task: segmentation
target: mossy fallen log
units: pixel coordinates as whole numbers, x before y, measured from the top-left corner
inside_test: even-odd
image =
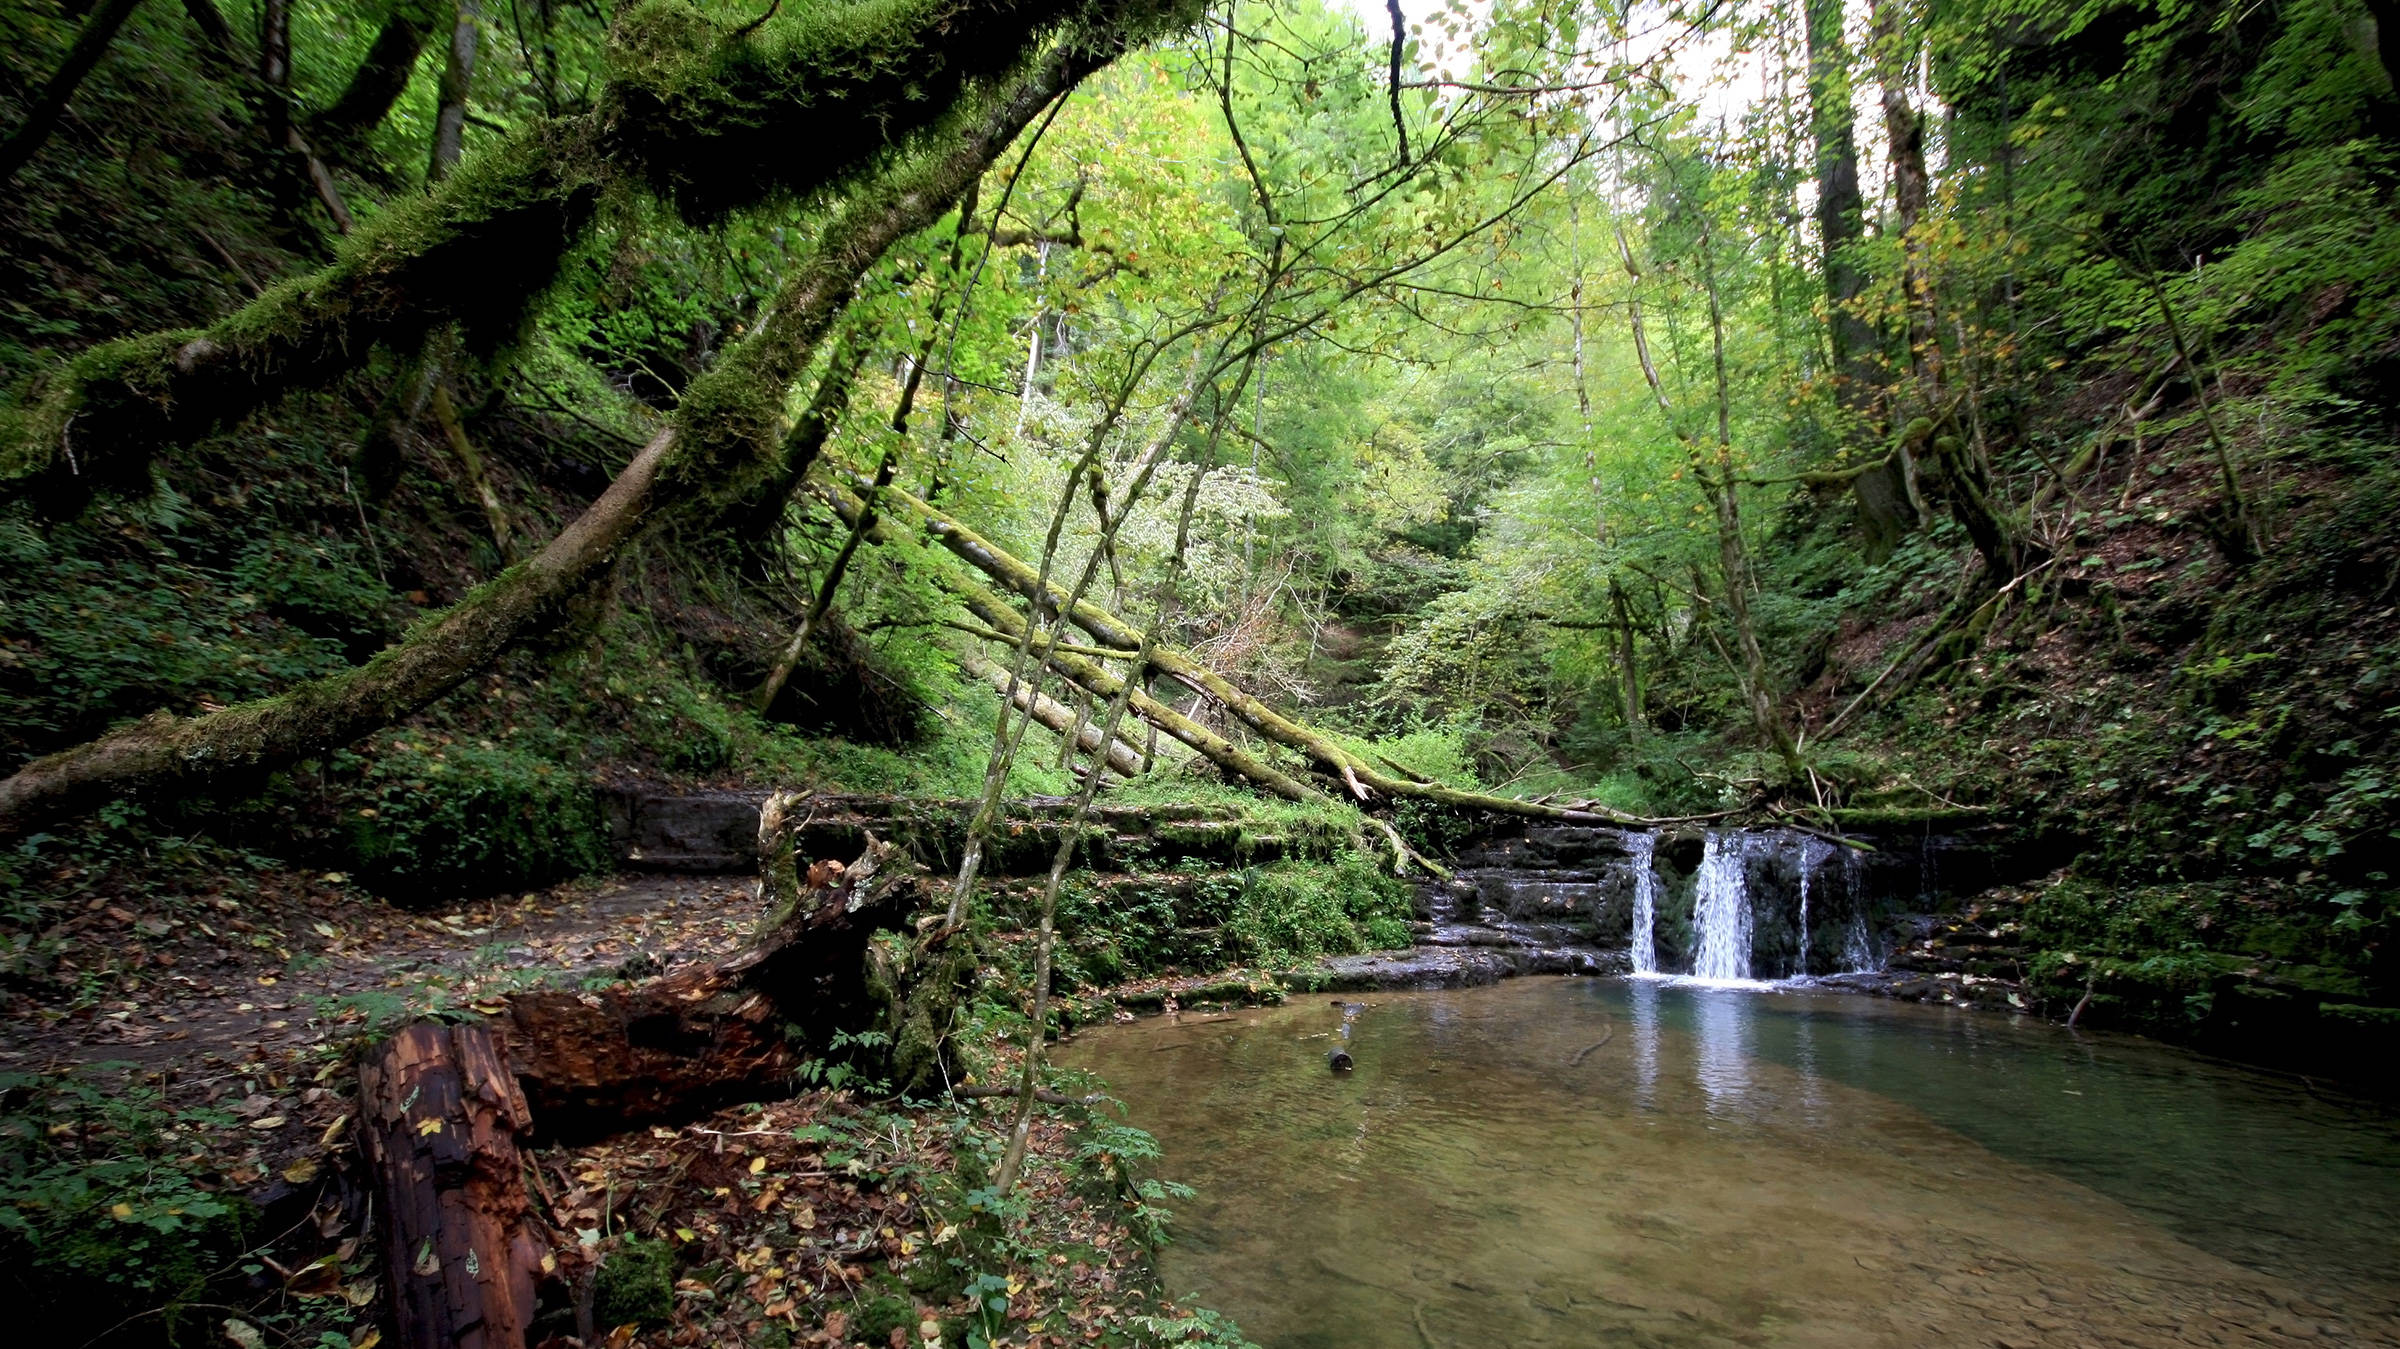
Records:
[[[596,501],[536,554],[508,569],[365,664],[270,698],[190,719],[158,714],[82,745],[33,761],[0,783],[0,837],[146,785],[187,785],[229,772],[256,771],[344,744],[428,705],[518,641],[563,623],[574,598],[604,575],[622,548],[675,508],[723,500],[774,455],[781,401],[869,267],[899,240],[933,223],[1049,102],[1102,62],[1106,51],[1062,48],[964,127],[939,155],[902,165],[838,214],[775,297],[772,314],[687,392],[675,424],[652,439]],[[450,184],[491,171],[480,158]],[[262,321],[248,309],[228,323]]]
[[[1246,693],[1189,653],[1160,641],[1148,647],[1151,667],[1220,704],[1264,737],[1302,753],[1361,802],[1376,793],[1419,798],[1457,807],[1570,823],[1631,824],[1650,822],[1596,806],[1574,808],[1474,792],[1385,772],[1369,760]],[[1043,586],[1035,570],[959,521],[900,488],[883,487],[881,499],[896,510],[904,510],[955,555],[1050,614],[1066,612],[1068,597],[1054,585]],[[1130,652],[1143,649],[1141,630],[1095,603],[1081,600],[1066,615],[1066,619],[1104,645]],[[1238,767],[1205,750],[1212,760],[1290,799],[1289,776],[1269,767],[1264,774]],[[967,591],[960,591],[983,622],[1013,637],[1022,624],[1011,609],[1001,622]],[[1137,694],[1133,711],[1183,740],[1185,736],[1150,713],[1160,705]],[[1087,688],[1094,687],[1069,667],[1072,657],[1052,649],[1048,656],[1051,666]],[[825,494],[847,518],[855,518],[856,498],[836,487]],[[1242,756],[1252,765],[1267,768],[1253,756]],[[1117,677],[1099,670],[1100,677],[1113,682]],[[1176,721],[1190,725],[1188,720],[1170,712]]]
[[[57,510],[75,510],[94,491],[147,491],[150,456],[228,426],[299,388],[317,387],[363,364],[377,347],[412,353],[435,330],[458,325],[476,350],[511,341],[608,194],[634,187],[667,197],[694,223],[843,186],[878,197],[876,173],[898,148],[919,149],[1028,58],[1096,69],[1133,37],[1181,16],[1175,0],[895,0],[888,4],[790,6],[748,30],[677,0],[650,0],[619,15],[611,34],[606,79],[588,115],[533,122],[466,162],[424,198],[398,205],[346,239],[331,265],[278,286],[209,328],[160,332],[104,343],[45,375],[27,405],[0,409],[0,491],[33,488]],[[781,403],[782,384],[754,395]]]

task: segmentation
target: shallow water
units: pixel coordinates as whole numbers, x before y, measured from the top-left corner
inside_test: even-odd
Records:
[[[1226,1016],[1156,1020],[1086,1032],[1062,1057],[1102,1076],[1167,1150],[1166,1175],[1198,1185],[1163,1264],[1171,1293],[1196,1292],[1269,1349],[1447,1349],[1486,1345],[1817,1346],[2288,1344],[2400,1345],[2400,1124],[2390,1112],[2139,1040],[1828,993],[1736,991],[1646,980],[1528,979],[1482,990],[1364,995],[1348,1046],[1358,1066],[1344,1077],[1327,1070],[1342,1014],[1323,996]]]

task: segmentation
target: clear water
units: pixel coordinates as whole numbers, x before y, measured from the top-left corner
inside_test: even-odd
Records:
[[[2049,1025],[1825,993],[1737,991],[1644,980],[1527,979],[1484,990],[1367,995],[1349,1027],[1355,1073],[1326,1069],[1344,1014],[1316,996],[1273,1009],[1101,1028],[1067,1046],[1067,1061],[1101,1075],[1167,1149],[1166,1173],[1201,1186],[1163,1263],[1171,1293],[1197,1292],[1270,1349],[1445,1349],[1484,1346],[2400,1345],[2400,1122],[2389,1112],[2131,1038],[2076,1036]]]

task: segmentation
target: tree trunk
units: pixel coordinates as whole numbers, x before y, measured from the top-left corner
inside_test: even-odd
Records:
[[[748,953],[722,963],[591,993],[547,988],[513,996],[488,1025],[417,1023],[382,1045],[361,1069],[361,1147],[377,1187],[395,1321],[407,1349],[522,1349],[548,1241],[534,1221],[525,1192],[516,1138],[536,1129],[551,1141],[599,1138],[650,1122],[689,1119],[729,1103],[789,1093],[795,1068],[840,1030],[886,1029],[895,1087],[922,1095],[960,1077],[947,1038],[976,965],[972,944],[946,931],[915,939],[898,959],[870,938],[933,903],[922,869],[870,835],[865,853],[827,885],[806,887],[790,857],[792,799],[778,795],[761,811],[762,886],[781,898]]]
[[[895,849],[870,838],[868,849],[831,887],[798,889],[794,903],[778,906],[747,953],[725,962],[591,992],[543,990],[513,996],[494,1022],[503,1029],[510,1064],[545,1138],[591,1138],[656,1121],[693,1118],[732,1103],[789,1091],[793,1072],[830,1029],[865,1029],[887,1010],[870,985],[869,940],[877,930],[907,931],[909,915],[934,904],[922,870]],[[773,834],[773,821],[762,811],[762,839]],[[810,1033],[794,1037],[792,1026],[806,1026]]]
[[[79,85],[100,60],[122,26],[141,0],[107,0],[83,26],[58,70],[34,99],[24,121],[0,146],[0,188],[4,188],[24,164],[45,145]]]
[[[282,695],[195,718],[179,719],[160,713],[80,746],[37,759],[0,783],[0,836],[32,829],[36,822],[147,786],[183,786],[234,771],[254,771],[342,745],[432,702],[514,643],[562,622],[569,600],[601,576],[623,545],[648,529],[661,505],[689,503],[725,489],[759,461],[757,428],[722,416],[715,399],[687,397],[677,424],[653,438],[591,507],[541,549],[365,665],[300,686]],[[710,375],[777,395],[796,377],[865,272],[894,242],[934,222],[1050,100],[1097,66],[1105,56],[1088,48],[1057,53],[956,141],[948,153],[866,191],[827,227],[813,256],[794,271],[774,300],[775,318],[727,354]]]
[[[1859,186],[1849,64],[1841,0],[1805,0],[1812,133],[1815,146],[1816,210],[1829,312],[1827,328],[1839,405],[1855,425],[1848,430],[1853,436],[1873,422],[1873,405],[1881,378],[1874,359],[1877,345],[1874,329],[1853,308],[1868,279],[1851,252],[1863,236],[1863,202]],[[1872,562],[1886,558],[1917,519],[1897,461],[1871,467],[1853,481],[1865,551]]]
[[[362,1152],[374,1177],[394,1317],[404,1349],[521,1349],[535,1309],[535,1288],[548,1242],[532,1216],[516,1141],[533,1120],[495,1034],[485,1026],[421,1022],[402,1030],[366,1061],[360,1071]]]
[[[351,154],[362,138],[379,126],[408,87],[426,38],[439,14],[427,0],[395,0],[365,57],[335,101],[309,121],[312,135],[329,152],[341,157]]]
[[[239,66],[239,46],[230,28],[213,0],[183,0],[186,13],[201,33],[204,44],[215,58],[232,66]]]
[[[457,0],[437,101],[437,111],[427,173],[428,183],[439,183],[457,165],[463,154],[463,133],[476,53],[480,8],[478,0]]]
[[[269,153],[280,156],[284,152],[291,120],[290,0],[262,0],[260,15],[260,44],[257,76],[264,96],[260,112]]]
[[[1623,589],[1613,575],[1608,583],[1619,648],[1621,700],[1627,730],[1638,733],[1645,729],[1646,722],[1642,682],[1634,631]]]
[[[1915,380],[1919,407],[1931,407],[1942,380],[1942,358],[1930,279],[1924,260],[1924,242],[1920,230],[1930,201],[1930,185],[1924,150],[1925,118],[1912,104],[1908,93],[1914,70],[1913,46],[1904,31],[1898,0],[1877,0],[1873,9],[1878,79],[1890,159],[1896,228],[1902,239],[1904,302],[1909,368]]]
[[[1079,722],[1075,710],[1035,690],[1019,686],[1015,706],[1066,741],[1072,731],[1072,742],[1084,753],[1098,760],[1102,753],[1102,737],[1087,717]],[[962,668],[1006,696],[1011,682],[1007,670],[979,654],[969,652],[961,657]],[[1124,778],[1137,777],[1144,767],[1142,754],[1120,740],[1110,738],[1106,747],[1106,766]]]
[[[468,479],[470,489],[476,496],[503,566],[514,560],[516,549],[507,512],[488,474],[481,454],[469,438],[444,382],[436,378],[430,393],[430,405],[435,417]]]

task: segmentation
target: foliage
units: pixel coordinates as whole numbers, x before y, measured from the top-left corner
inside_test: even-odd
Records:
[[[357,788],[343,797],[342,846],[353,868],[386,888],[487,891],[537,885],[603,868],[612,858],[605,826],[589,784],[579,775],[542,758],[491,743],[393,737],[371,758],[341,755],[334,767],[357,770]]]
[[[8,1269],[15,1304],[40,1324],[44,1311],[99,1306],[160,1317],[170,1342],[201,1338],[200,1313],[190,1308],[240,1251],[248,1205],[213,1193],[179,1158],[196,1130],[227,1127],[236,1122],[222,1111],[165,1108],[159,1088],[131,1073],[129,1065],[99,1065],[79,1073],[50,1076],[0,1074],[0,1266]]]

